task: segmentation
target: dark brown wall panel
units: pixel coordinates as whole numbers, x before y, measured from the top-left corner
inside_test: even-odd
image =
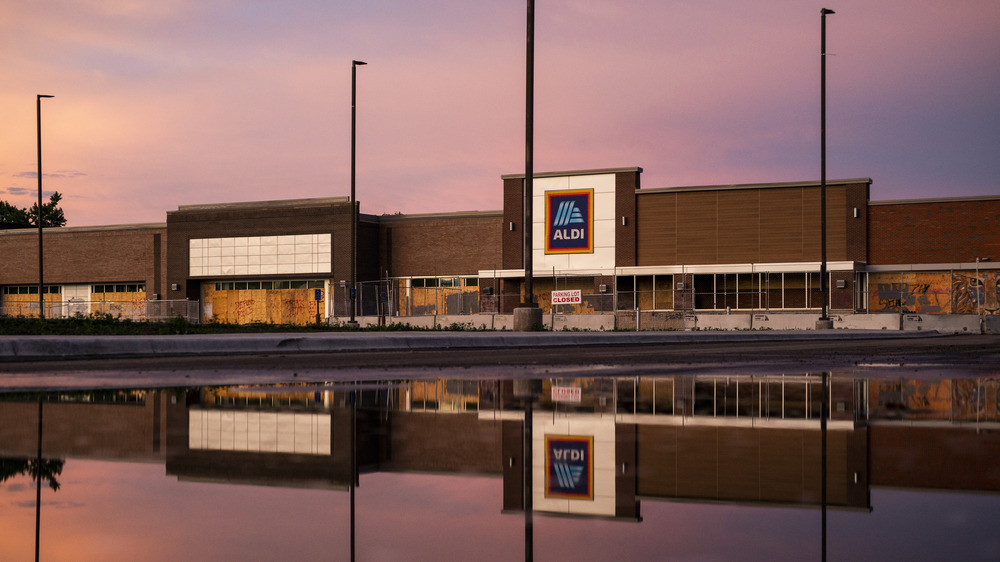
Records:
[[[637,266],[676,265],[770,263],[820,261],[820,190],[817,185],[803,186],[697,190],[680,190],[676,192],[649,192],[637,194]],[[867,233],[864,218],[854,218],[854,208],[867,203],[868,183],[831,186],[827,187],[827,261],[865,261],[867,254],[865,243]]]
[[[762,191],[760,201],[761,235],[761,245],[760,256],[762,262],[774,263],[799,261],[802,254],[802,218],[803,206],[801,189],[789,188],[787,189],[772,189]]]
[[[676,208],[677,194],[667,193],[652,193],[650,194],[637,194],[636,226],[637,238],[636,246],[637,262],[638,266],[672,264],[677,263],[676,246],[677,241],[676,222]]]
[[[620,172],[615,175],[616,183],[615,199],[616,203],[616,221],[615,232],[616,240],[615,265],[619,267],[636,266],[636,199],[635,192],[639,185],[639,172]]]
[[[845,208],[843,215],[847,225],[846,232],[846,260],[864,263],[868,261],[867,237],[868,233],[867,222],[869,186],[866,182],[862,184],[853,184],[847,187]]]
[[[722,195],[714,190],[705,192],[690,192],[679,194],[677,205],[677,261],[686,264],[711,264],[718,263],[718,198]]]
[[[760,190],[721,192],[718,199],[719,235],[718,263],[753,263],[760,262],[760,212],[759,208]]]
[[[502,242],[503,246],[502,269],[523,269],[523,180],[519,178],[509,178],[503,180],[503,198],[504,210],[502,226]]]
[[[847,202],[847,189],[841,185],[832,188],[828,187],[827,192],[827,260],[846,260],[847,252],[847,225],[845,213]]]

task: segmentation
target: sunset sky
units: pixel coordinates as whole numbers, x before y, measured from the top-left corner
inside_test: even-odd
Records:
[[[179,205],[349,195],[351,59],[369,62],[358,70],[357,191],[363,213],[414,213],[501,209],[501,174],[524,172],[525,3],[496,0],[296,0],[285,2],[254,0],[0,0],[0,199],[28,208],[37,195],[35,95],[51,94],[42,104],[44,189],[61,191],[69,226],[158,222]],[[828,179],[872,177],[872,200],[1000,194],[1000,3],[996,0],[842,0],[821,4],[792,0],[536,0],[535,171],[641,166],[643,188],[816,180],[820,177],[820,7],[837,10],[827,21]]]

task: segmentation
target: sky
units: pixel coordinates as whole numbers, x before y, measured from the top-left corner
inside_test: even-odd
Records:
[[[525,171],[525,68],[526,2],[491,0],[289,0],[0,0],[0,199],[27,208],[37,199],[36,94],[54,95],[42,101],[43,190],[61,192],[68,226],[160,222],[180,205],[342,196],[350,194],[351,60],[368,62],[357,70],[356,190],[362,213],[423,213],[502,209],[502,175]],[[827,178],[871,177],[871,200],[1000,195],[1000,3],[996,0],[835,0],[821,5],[795,0],[536,0],[534,170],[538,172],[641,166],[643,188],[820,180],[820,8],[836,10],[827,20]]]

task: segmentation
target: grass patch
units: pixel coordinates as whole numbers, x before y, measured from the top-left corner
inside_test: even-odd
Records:
[[[393,322],[383,326],[356,328],[343,323],[314,323],[302,325],[262,324],[231,324],[219,322],[193,323],[179,316],[170,320],[157,322],[135,321],[106,314],[97,314],[88,316],[77,315],[72,317],[44,319],[22,317],[0,316],[0,335],[163,335],[186,334],[278,333],[285,332],[342,332],[347,331],[384,332],[407,331],[471,331],[486,330],[485,326],[478,328],[470,324],[455,323],[445,327],[428,328]]]

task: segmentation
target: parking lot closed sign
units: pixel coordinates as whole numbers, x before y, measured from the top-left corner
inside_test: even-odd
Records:
[[[582,290],[556,290],[551,292],[551,300],[552,304],[582,304]]]

